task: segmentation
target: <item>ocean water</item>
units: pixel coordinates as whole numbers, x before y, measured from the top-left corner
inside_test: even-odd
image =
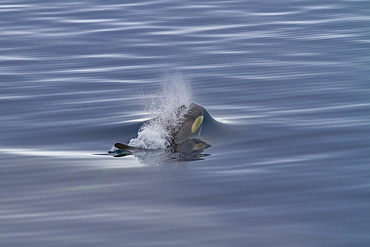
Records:
[[[208,1],[112,1],[1,0],[0,5],[0,246],[281,246],[370,246],[370,3],[366,0]],[[139,127],[155,113],[170,115],[166,107],[174,107],[185,102],[195,102],[206,109],[215,122],[203,126],[202,133],[211,145],[197,161],[169,158],[160,152],[114,157],[106,153],[117,142],[128,143],[135,138],[152,143],[162,139],[161,129],[151,129],[140,135]]]

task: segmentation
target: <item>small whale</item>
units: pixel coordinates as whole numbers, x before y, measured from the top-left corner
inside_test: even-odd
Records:
[[[167,131],[170,133],[170,140],[168,140],[169,145],[166,150],[170,152],[177,152],[181,153],[198,155],[206,149],[212,146],[204,141],[200,139],[200,134],[203,126],[204,120],[204,113],[205,111],[203,107],[195,103],[191,103],[188,109],[179,122],[178,126],[172,127],[168,127]],[[136,147],[131,146],[121,143],[115,143],[114,145],[115,149],[107,152],[117,157],[121,157],[143,151],[157,151],[152,149],[147,149]],[[186,107],[181,105],[177,110],[175,114],[177,118]]]

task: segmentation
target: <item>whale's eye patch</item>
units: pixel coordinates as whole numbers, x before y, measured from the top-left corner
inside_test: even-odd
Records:
[[[203,143],[198,143],[194,145],[193,150],[194,151],[199,150],[203,150],[205,146]]]
[[[201,125],[203,121],[203,116],[199,116],[194,122],[192,126],[192,129],[191,129],[193,133],[197,131]]]

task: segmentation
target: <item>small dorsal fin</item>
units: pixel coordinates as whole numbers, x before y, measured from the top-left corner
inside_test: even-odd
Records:
[[[121,143],[115,143],[114,146],[119,149],[124,150],[132,150],[137,149],[137,148],[129,146],[125,144]]]

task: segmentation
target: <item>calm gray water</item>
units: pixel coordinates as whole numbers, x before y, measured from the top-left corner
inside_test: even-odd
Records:
[[[0,246],[9,246],[297,246],[370,246],[370,1],[330,0],[236,1],[113,1],[1,0],[0,5]],[[170,103],[190,95],[193,101],[203,106],[221,124],[204,129],[212,146],[203,160],[191,162],[169,160],[154,154],[116,158],[105,155],[115,142],[127,143],[136,136],[142,121],[148,117],[148,111],[143,105],[143,99],[160,98]],[[156,93],[163,80],[175,90]]]

